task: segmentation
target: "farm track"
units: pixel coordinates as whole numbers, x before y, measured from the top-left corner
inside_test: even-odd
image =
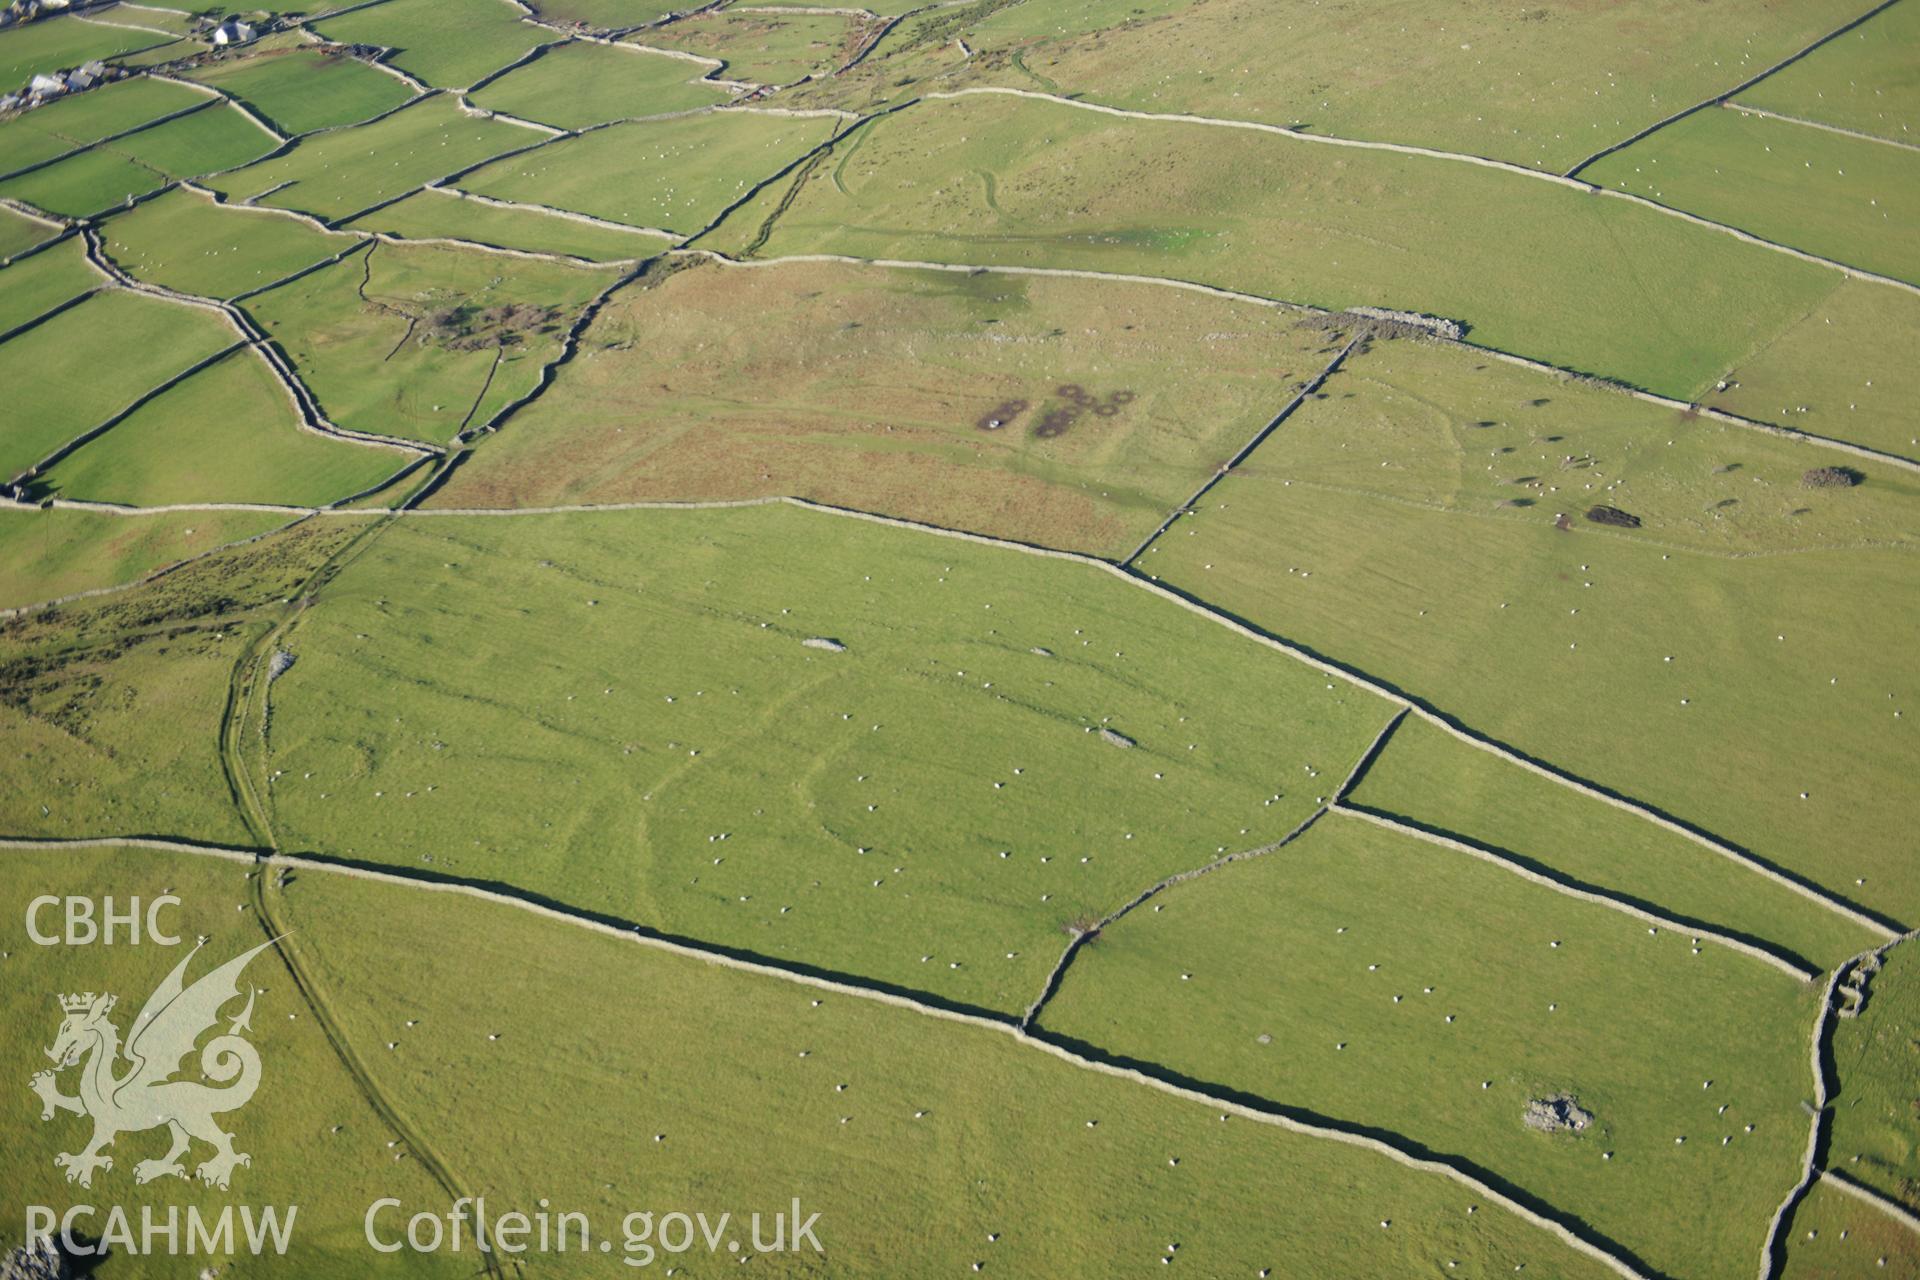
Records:
[[[1162,1065],[1117,1057],[1092,1046],[1030,1030],[1008,1014],[956,1007],[926,993],[909,992],[736,952],[713,944],[662,935],[642,925],[555,904],[530,893],[433,873],[385,868],[363,863],[145,837],[99,837],[76,840],[0,839],[0,850],[59,850],[125,846],[253,863],[260,876],[277,869],[343,876],[396,887],[463,896],[528,913],[553,922],[685,958],[868,1001],[999,1034],[1077,1068],[1126,1081],[1301,1136],[1331,1141],[1378,1154],[1417,1171],[1445,1177],[1536,1227],[1627,1280],[1657,1280],[1657,1276],[1628,1251],[1494,1174],[1461,1157],[1433,1152],[1407,1137],[1371,1126],[1340,1121],[1306,1109],[1190,1079]]]

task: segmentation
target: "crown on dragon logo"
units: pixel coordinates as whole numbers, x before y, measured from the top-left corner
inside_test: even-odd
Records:
[[[71,1013],[87,1011],[96,999],[96,993],[90,992],[68,994],[59,996],[59,1002],[63,1011]],[[102,1009],[103,1013],[111,1010],[117,1000],[117,996],[108,995]]]

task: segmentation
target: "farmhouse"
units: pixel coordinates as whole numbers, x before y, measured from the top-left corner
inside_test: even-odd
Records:
[[[254,27],[244,22],[237,16],[228,16],[211,34],[211,40],[216,47],[227,47],[250,42],[255,38],[256,32]]]

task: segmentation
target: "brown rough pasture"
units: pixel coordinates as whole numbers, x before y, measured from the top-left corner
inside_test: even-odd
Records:
[[[703,264],[615,295],[587,333],[579,355],[543,397],[487,438],[432,501],[446,507],[509,507],[794,496],[1059,547],[1122,556],[1237,451],[1328,358],[1329,334],[1302,327],[1296,312],[1121,282],[801,263],[748,268]]]

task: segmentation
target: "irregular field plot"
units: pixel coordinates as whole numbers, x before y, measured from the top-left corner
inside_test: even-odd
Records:
[[[108,1150],[115,1167],[95,1175],[93,1194],[125,1188],[164,1225],[169,1207],[179,1210],[183,1251],[189,1205],[211,1224],[237,1200],[258,1207],[299,1205],[282,1265],[305,1277],[465,1274],[457,1255],[406,1253],[389,1258],[367,1249],[360,1225],[368,1203],[382,1196],[405,1196],[410,1204],[444,1213],[448,1201],[417,1160],[394,1161],[391,1131],[361,1096],[275,953],[267,950],[248,963],[242,981],[260,987],[247,1036],[262,1061],[258,1091],[245,1107],[218,1118],[253,1162],[234,1170],[229,1191],[202,1185],[196,1178],[162,1177],[133,1189],[135,1165],[167,1153],[166,1129],[121,1133]],[[250,905],[252,872],[243,864],[126,848],[0,852],[0,896],[17,905],[43,894],[150,902],[168,891],[181,900],[159,917],[187,946],[14,947],[0,994],[0,1012],[13,1032],[0,1047],[0,1066],[24,1082],[50,1065],[43,1052],[54,1041],[63,1017],[52,993],[94,990],[119,997],[109,1019],[124,1035],[147,997],[202,936],[209,940],[185,973],[188,983],[266,940]],[[28,1205],[64,1206],[87,1200],[85,1190],[68,1185],[53,1156],[81,1150],[92,1127],[85,1117],[63,1114],[42,1123],[38,1100],[29,1095],[0,1120],[0,1150],[6,1151],[10,1174],[0,1195],[11,1247]],[[168,1255],[162,1244],[152,1257],[116,1250],[114,1268],[131,1277],[178,1276],[182,1258]],[[213,1148],[196,1140],[184,1162],[189,1176]],[[78,1093],[78,1068],[56,1078],[62,1093]],[[180,1077],[198,1080],[200,1055],[191,1054]],[[41,913],[42,928],[55,928],[56,909]],[[107,1218],[104,1204],[91,1217],[96,1232]],[[314,1177],[314,1157],[325,1158],[325,1177]],[[238,997],[223,1011],[230,1020],[243,1006]],[[140,1209],[126,1209],[138,1231]],[[238,1213],[233,1235],[244,1238]]]
[[[801,15],[721,12],[695,16],[636,36],[640,42],[722,60],[726,66],[717,74],[727,79],[783,86],[828,71],[854,54],[863,38],[864,28],[841,14]]]
[[[665,121],[617,125],[501,161],[460,180],[461,188],[497,198],[557,207],[635,226],[660,228],[686,234],[701,230],[732,202],[833,133],[834,120],[733,112]]]
[[[997,95],[928,102],[872,123],[796,179],[799,190],[783,214],[773,215],[792,184],[782,181],[731,216],[711,247],[783,253],[827,252],[948,262],[1073,267],[1184,278],[1332,308],[1371,303],[1466,320],[1474,342],[1686,396],[1806,309],[1831,286],[1831,272],[1643,208],[1526,178],[1451,162],[1337,148],[1228,128],[1119,119],[1078,108]]]
[[[57,234],[58,228],[54,225],[11,209],[0,207],[0,265],[26,250]]]
[[[1746,1276],[1756,1232],[1797,1176],[1808,1123],[1797,1102],[1810,1087],[1807,1042],[1819,989],[1723,947],[1694,952],[1682,934],[1650,934],[1637,919],[1551,892],[1466,856],[1335,813],[1282,851],[1178,887],[1105,931],[1079,954],[1041,1023],[1055,1033],[1200,1079],[1359,1124],[1378,1125],[1433,1150],[1456,1154],[1583,1220],[1669,1275]],[[1540,1132],[1522,1122],[1527,1102],[1565,1093],[1594,1117],[1587,1131]]]
[[[34,206],[77,219],[103,213],[114,205],[141,196],[173,180],[188,179],[242,165],[274,148],[272,138],[240,112],[217,104],[74,155],[0,184],[0,193]]]
[[[1582,177],[1752,232],[1761,237],[1899,279],[1920,280],[1920,152],[1728,110],[1701,111],[1586,169]]]
[[[795,495],[1052,546],[1122,557],[1275,415],[1281,404],[1329,358],[1327,335],[1299,328],[1297,313],[1127,283],[791,263],[750,269],[700,265],[616,294],[597,316],[566,376],[475,454],[434,500],[444,506],[518,506]]]
[[[1920,401],[1920,297],[1867,281],[1842,280],[1828,296],[1775,339],[1742,358],[1702,398],[1703,402],[1738,414],[1885,451],[1908,458],[1920,458],[1920,425],[1915,422],[1913,406]]]
[[[1857,1016],[1837,1019],[1832,1050],[1840,1085],[1835,1095],[1831,1166],[1920,1213],[1920,1124],[1913,1102],[1913,1060],[1920,1037],[1920,950],[1910,940],[1887,951],[1882,969],[1866,978],[1866,1006]]]
[[[294,47],[206,63],[189,73],[196,80],[222,89],[242,100],[288,135],[356,123],[398,106],[414,94],[402,81],[343,53]]]
[[[824,1250],[763,1259],[784,1274],[888,1274],[906,1238],[914,1241],[917,1271],[968,1275],[974,1263],[1020,1275],[1142,1272],[1178,1241],[1180,1263],[1210,1275],[1395,1274],[1458,1262],[1473,1275],[1528,1271],[1588,1279],[1605,1273],[1552,1236],[1443,1179],[1338,1143],[1295,1134],[1077,1067],[991,1030],[673,956],[487,903],[305,872],[283,893],[292,933],[356,1044],[398,1043],[376,1063],[398,1103],[498,1204],[529,1205],[539,1196],[582,1211],[621,1250],[616,1224],[634,1204],[731,1206],[744,1252],[748,1216],[787,1208],[797,1191]],[[513,973],[513,983],[474,983],[474,973]],[[1026,1192],[1049,1187],[1043,1222]]]
[[[1225,609],[1425,699],[1478,731],[1705,828],[1833,891],[1897,918],[1920,918],[1920,891],[1908,869],[1919,744],[1903,711],[1920,692],[1910,652],[1886,643],[1920,607],[1912,560],[1913,481],[1897,470],[1865,464],[1857,489],[1806,489],[1801,470],[1835,464],[1832,452],[1699,422],[1496,364],[1476,371],[1469,356],[1395,344],[1341,376],[1143,557],[1142,568]],[[1584,518],[1593,505],[1610,505],[1644,520],[1639,529],[1609,528]],[[1436,379],[1428,366],[1444,356],[1461,373]]]
[[[25,87],[34,75],[74,67],[85,62],[169,42],[169,38],[149,32],[125,30],[80,21],[75,18],[57,16],[19,25],[0,33],[0,83],[6,92]]]
[[[76,235],[68,241],[0,269],[0,334],[38,317],[81,293],[102,285],[102,276],[86,262],[84,242]]]
[[[0,608],[17,607],[71,593],[125,584],[157,569],[284,523],[287,517],[273,513],[212,511],[154,514],[135,518],[55,507],[51,510],[9,511],[0,517]]]
[[[506,208],[463,197],[449,187],[430,188],[354,220],[349,229],[376,230],[410,239],[452,238],[502,248],[562,254],[598,262],[630,261],[651,256],[667,246],[667,239],[645,232],[589,223],[532,208]]]
[[[1599,888],[1667,915],[1785,948],[1815,969],[1830,969],[1880,940],[1878,935],[1651,821],[1613,808],[1460,741],[1416,717],[1402,724],[1350,798],[1356,804],[1500,852],[1578,886]]]
[[[1739,94],[1741,103],[1912,144],[1920,127],[1920,68],[1916,68],[1911,52],[1920,38],[1920,17],[1910,5],[1896,4],[1802,60]]]
[[[0,174],[41,162],[136,127],[149,120],[209,102],[206,95],[185,86],[139,76],[53,102],[19,116],[0,127]]]
[[[109,289],[0,345],[0,384],[10,388],[11,409],[6,430],[0,433],[0,472],[10,477],[31,466],[66,441],[93,428],[169,378],[239,339],[224,320],[208,311]],[[70,367],[76,358],[85,362],[87,377],[52,379],[41,376],[51,368]]]
[[[1386,706],[1095,569],[784,506],[725,512],[631,512],[522,517],[412,517],[389,530],[331,585],[290,642],[301,663],[274,685],[269,765],[276,824],[294,845],[498,881],[667,931],[1015,1012],[1036,997],[1074,921],[1094,918],[1166,874],[1280,838],[1344,772],[1386,719]],[[846,644],[837,654],[804,645],[813,636]],[[1126,736],[1132,748],[1102,740],[1101,727]]]
[[[436,88],[462,88],[516,61],[538,45],[552,41],[556,34],[519,21],[518,11],[504,0],[390,0],[319,23],[312,29],[330,41],[390,47],[395,51],[385,60]]]
[[[247,301],[246,308],[279,342],[332,420],[351,429],[444,443],[466,425],[483,423],[504,404],[532,388],[543,366],[557,358],[566,329],[581,306],[616,279],[611,270],[545,263],[474,251],[428,246],[381,244]]]
[[[535,134],[521,127],[466,115],[451,97],[434,96],[373,123],[301,140],[291,151],[207,184],[236,200],[259,196],[260,203],[310,212],[324,219],[339,220],[509,150],[538,140]]]
[[[303,430],[287,394],[257,352],[238,350],[146,403],[126,419],[55,465],[35,487],[65,497],[143,506],[188,502],[239,502],[323,505],[370,488],[400,469],[410,459],[396,450],[331,439]]]
[[[1782,1234],[1786,1254],[1782,1280],[1856,1280],[1868,1276],[1904,1280],[1920,1277],[1920,1243],[1911,1229],[1903,1226],[1884,1212],[1825,1182],[1816,1182],[1795,1208]]]
[[[707,69],[686,60],[633,48],[580,42],[552,47],[535,60],[492,83],[473,96],[477,105],[561,128],[578,129],[615,120],[688,110],[730,100],[730,91],[714,85],[697,83]]]
[[[224,208],[200,192],[176,189],[109,219],[101,227],[108,255],[132,276],[176,290],[207,297],[224,298],[268,285],[349,247],[355,242],[346,236],[330,236],[297,219],[254,209]]]
[[[362,518],[341,518],[309,523],[244,547],[229,549],[123,592],[0,622],[0,749],[33,784],[0,790],[0,829],[21,836],[69,837],[121,833],[154,833],[233,845],[251,840],[231,797],[217,750],[230,677],[243,649],[262,634],[272,613],[364,524]]]

